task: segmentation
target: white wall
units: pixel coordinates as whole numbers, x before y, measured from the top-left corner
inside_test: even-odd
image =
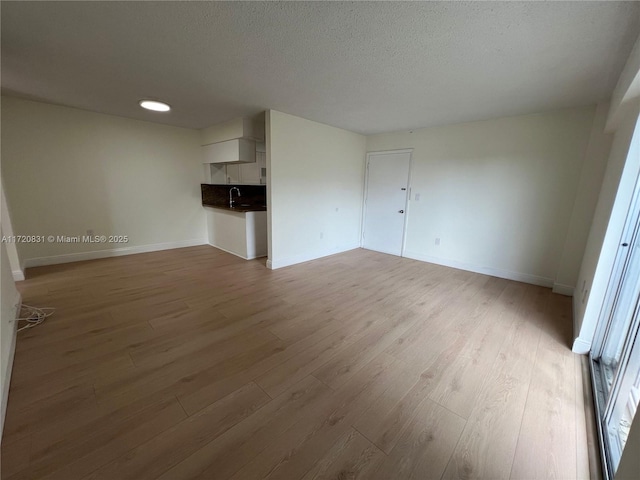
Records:
[[[554,111],[542,114],[512,117],[404,132],[375,135],[367,138],[367,151],[414,148],[411,178],[411,198],[406,235],[405,255],[409,257],[547,286],[554,284],[562,256],[595,113],[595,106]],[[575,278],[565,278],[565,282],[575,285]],[[578,264],[580,257],[566,260]],[[440,246],[435,245],[435,238],[441,238]]]
[[[640,133],[636,134],[633,146],[634,131],[638,130],[638,119],[640,112],[640,36],[638,38],[614,89],[605,127],[607,131],[615,134],[591,227],[579,275],[578,284],[580,290],[574,297],[574,352],[581,353],[589,352],[601,313],[608,284],[610,279],[634,188],[640,171]]]
[[[7,251],[9,264],[15,281],[20,281],[25,279],[24,273],[17,249],[16,243],[10,242],[5,244]],[[1,203],[0,208],[1,212],[0,216],[2,220],[2,230],[6,236],[13,237],[14,233],[7,203],[3,187],[0,181],[0,191]]]
[[[581,171],[576,195],[560,262],[558,268],[554,285],[554,292],[573,295],[586,246],[607,164],[614,135],[605,132],[605,125],[609,109],[609,103],[601,103],[597,105],[588,145]]]
[[[26,266],[91,258],[87,252],[109,250],[113,253],[124,247],[125,251],[141,251],[206,243],[205,215],[201,205],[200,188],[202,173],[199,131],[190,130],[13,98],[2,97],[2,175],[15,233],[22,235],[82,235],[92,229],[96,235],[127,235],[130,241],[126,244],[52,243],[18,244],[18,251]]]
[[[20,302],[20,296],[16,288],[14,283],[7,253],[6,245],[3,242],[0,247],[1,251],[0,265],[1,273],[1,289],[0,302],[1,306],[0,315],[0,389],[2,396],[1,403],[0,436],[2,432],[2,428],[4,424],[14,352],[15,348],[16,330],[16,322],[15,322],[17,307]]]
[[[587,353],[590,349],[602,307],[621,237],[622,232],[640,167],[640,147],[638,143],[640,135],[636,136],[636,146],[632,148],[631,142],[638,117],[638,108],[634,112],[630,112],[625,119],[621,120],[619,127],[615,134],[600,193],[578,279],[578,290],[573,300],[574,312],[574,329],[576,338],[573,349],[576,353]]]
[[[607,129],[614,132],[619,126],[621,121],[625,119],[630,113],[637,109],[637,101],[640,96],[640,35],[636,40],[635,44],[627,60],[618,80],[611,98],[611,106],[607,121]]]
[[[2,242],[0,262],[1,275],[0,296],[0,392],[2,396],[0,400],[0,438],[2,433],[6,411],[15,347],[17,325],[14,320],[17,316],[17,310],[20,303],[20,295],[13,280],[17,276],[22,276],[22,272],[13,270],[18,263],[17,253],[15,243],[8,243]],[[0,191],[2,214],[0,222],[0,236],[13,236],[5,198],[4,191],[0,181]],[[13,262],[10,255],[14,256]]]
[[[366,140],[364,136],[276,111],[268,111],[267,116],[267,152],[269,224],[269,266],[277,268],[359,247],[361,222]]]
[[[606,130],[615,133],[608,162],[577,283],[581,289],[574,297],[574,325],[577,336],[574,342],[573,351],[579,353],[587,353],[591,348],[621,238],[635,185],[638,180],[640,172],[640,40],[639,36],[621,74],[613,94],[606,125]],[[640,478],[640,464],[638,453],[640,446],[640,415],[636,415],[631,426],[630,434],[615,477],[621,480]]]

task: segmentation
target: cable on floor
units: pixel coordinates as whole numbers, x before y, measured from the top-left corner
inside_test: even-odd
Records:
[[[34,327],[42,323],[55,312],[55,308],[49,307],[44,307],[40,308],[22,304],[20,307],[20,317],[15,320],[27,322],[24,326],[17,328],[18,332]]]

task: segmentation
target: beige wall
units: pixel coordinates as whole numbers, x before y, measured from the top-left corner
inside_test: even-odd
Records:
[[[367,140],[367,151],[414,148],[411,178],[411,196],[406,235],[405,256],[542,285],[553,286],[561,261],[583,164],[594,119],[595,106],[554,111],[542,114],[503,118],[463,124],[370,136]],[[568,270],[576,272],[582,254],[569,258]],[[571,286],[575,285],[575,272],[572,277],[563,279]],[[435,238],[440,238],[440,245],[435,244]]]
[[[365,136],[275,111],[268,111],[267,116],[267,143],[268,195],[270,235],[270,246],[269,259],[273,269],[360,247],[360,238],[365,152]]]
[[[90,229],[97,235],[127,235],[130,241],[124,244],[50,243],[18,244],[20,258],[28,264],[48,263],[85,258],[80,254],[93,251],[124,248],[141,250],[206,242],[205,216],[201,206],[200,186],[202,174],[199,131],[167,126],[12,98],[2,97],[2,166],[3,182],[15,233],[22,235],[84,235]]]

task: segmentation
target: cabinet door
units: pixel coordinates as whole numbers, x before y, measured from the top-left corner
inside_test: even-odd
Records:
[[[201,146],[203,163],[232,163],[255,162],[255,141],[242,138]]]

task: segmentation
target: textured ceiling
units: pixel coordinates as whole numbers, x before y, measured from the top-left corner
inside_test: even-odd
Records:
[[[391,131],[541,111],[553,108],[591,104],[609,97],[640,29],[640,2],[355,2],[5,2],[1,3],[2,93],[100,112],[192,128],[200,128],[270,108],[362,133]],[[151,114],[137,107],[138,98],[157,97],[174,106],[170,114]]]

